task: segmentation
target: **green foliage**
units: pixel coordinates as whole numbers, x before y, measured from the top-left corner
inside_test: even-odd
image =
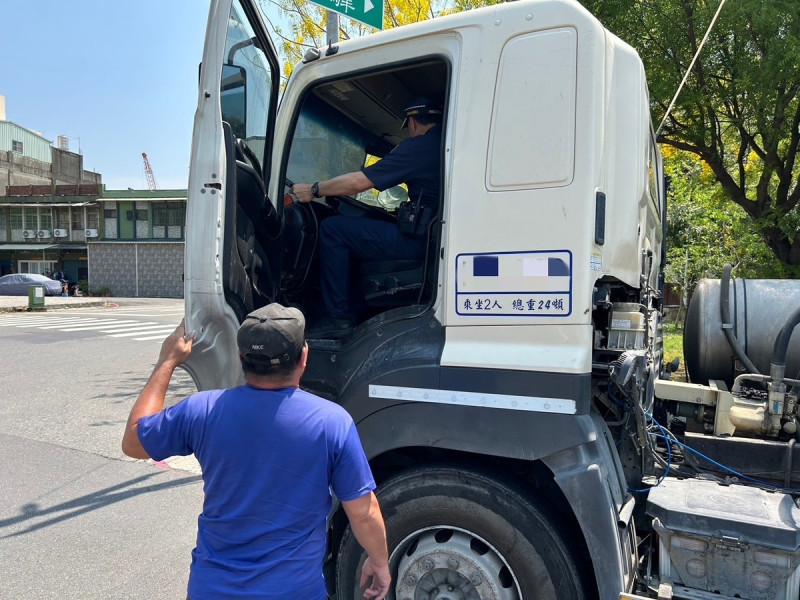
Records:
[[[665,365],[670,363],[677,358],[680,362],[680,367],[673,376],[673,379],[685,381],[685,370],[683,352],[683,329],[679,324],[665,323],[663,330],[664,354],[663,361]]]
[[[800,142],[800,2],[793,0],[728,0],[660,134],[666,169],[672,180],[668,224],[668,281],[693,288],[698,278],[719,276],[725,262],[732,262],[738,277],[800,277],[800,168],[796,160]],[[637,49],[646,65],[655,128],[660,122],[716,11],[720,0],[582,0],[584,5],[610,29]],[[289,31],[275,30],[283,38],[284,74],[287,78],[307,47],[325,47],[326,11],[303,0],[259,0],[277,6],[289,16]],[[389,28],[498,2],[494,0],[386,0],[384,26]],[[346,39],[374,32],[371,28],[341,16],[339,38]]]
[[[270,24],[281,40],[280,50],[284,59],[283,72],[284,77],[288,78],[295,64],[299,62],[307,48],[321,48],[327,45],[326,31],[327,21],[327,10],[304,0],[259,0],[267,14],[276,7],[288,16],[289,26],[287,31],[275,23]],[[384,30],[434,18],[438,16],[498,3],[503,0],[432,0],[384,0]],[[339,17],[339,38],[345,40],[376,32],[375,29],[343,16]]]
[[[719,18],[659,136],[659,142],[691,153],[703,161],[720,185],[726,199],[742,209],[775,256],[786,266],[800,267],[800,181],[800,167],[796,161],[800,138],[800,3],[795,0],[729,0],[722,9]],[[609,28],[638,49],[646,66],[656,126],[661,120],[720,3],[719,0],[584,0],[584,4]]]
[[[691,154],[664,147],[665,172],[670,179],[670,188],[668,209],[666,281],[685,288],[690,296],[697,281],[704,277],[718,278],[721,274],[724,264],[730,262],[735,268],[734,274],[738,277],[761,278],[781,278],[788,275],[787,268],[778,260],[764,241],[757,227],[742,208],[729,201],[708,167]]]

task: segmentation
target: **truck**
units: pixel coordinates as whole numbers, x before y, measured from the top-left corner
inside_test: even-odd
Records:
[[[212,0],[199,79],[188,189],[185,262],[186,328],[195,334],[195,349],[185,367],[200,390],[241,384],[235,331],[248,312],[273,301],[300,308],[310,321],[320,316],[319,223],[337,214],[392,221],[408,195],[402,187],[300,204],[288,192],[292,182],[314,182],[361,168],[386,155],[404,138],[403,109],[412,97],[438,100],[443,108],[440,207],[429,228],[425,260],[364,260],[351,273],[368,308],[363,320],[344,337],[311,339],[303,388],[341,405],[352,415],[373,472],[388,534],[393,600],[649,599],[800,598],[800,512],[795,501],[797,381],[797,288],[792,282],[740,281],[730,276],[700,282],[687,312],[685,352],[691,384],[669,380],[676,366],[663,361],[664,281],[667,186],[652,124],[645,71],[637,53],[574,0],[525,0],[491,5],[308,50],[283,86],[281,65],[268,31],[267,3],[250,0]],[[357,574],[364,557],[336,503],[328,524],[329,551],[324,566],[331,599],[360,599]]]

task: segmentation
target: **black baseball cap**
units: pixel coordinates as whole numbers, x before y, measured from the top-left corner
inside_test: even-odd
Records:
[[[435,115],[441,116],[443,112],[441,107],[430,101],[428,98],[419,96],[412,99],[404,110],[405,118],[402,124],[401,128],[407,127],[408,119],[409,117],[413,117]]]
[[[298,356],[305,343],[305,320],[303,315],[297,308],[285,307],[277,303],[273,303],[249,313],[238,330],[237,341],[240,352],[249,360],[276,365],[283,364],[290,361]]]

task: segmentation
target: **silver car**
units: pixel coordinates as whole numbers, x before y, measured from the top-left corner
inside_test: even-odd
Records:
[[[62,285],[60,281],[52,280],[44,275],[23,273],[25,274],[11,274],[0,277],[0,296],[27,296],[29,286],[34,285],[44,286],[46,295],[60,295],[62,292]]]

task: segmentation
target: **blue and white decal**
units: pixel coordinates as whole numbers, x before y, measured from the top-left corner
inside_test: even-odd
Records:
[[[456,258],[456,314],[464,316],[566,317],[571,314],[572,268],[572,253],[567,250],[469,254],[459,254]]]

